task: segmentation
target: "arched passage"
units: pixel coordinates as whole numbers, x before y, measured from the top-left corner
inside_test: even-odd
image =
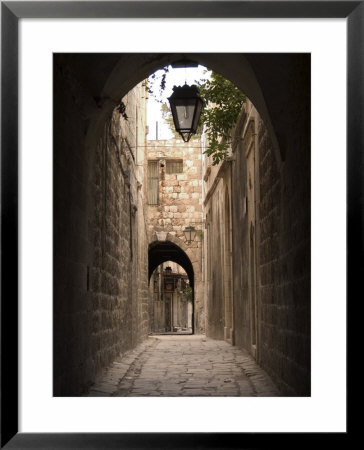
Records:
[[[175,262],[184,268],[189,278],[191,284],[194,285],[194,272],[192,264],[188,256],[179,246],[174,243],[170,241],[155,241],[149,245],[148,254],[148,269],[149,281],[153,272],[158,266],[164,262],[169,261]]]
[[[148,255],[148,281],[150,282],[151,277],[156,268],[165,262],[172,261],[181,266],[186,271],[192,291],[192,334],[195,328],[194,323],[194,281],[195,279],[193,266],[189,257],[178,245],[170,241],[156,241],[149,244]]]
[[[225,54],[201,53],[171,54],[165,53],[163,54],[135,54],[103,56],[106,67],[113,70],[104,73],[98,72],[97,82],[99,91],[97,99],[98,110],[90,111],[88,115],[92,116],[92,125],[89,129],[89,142],[93,141],[101,132],[105,120],[123,96],[137,84],[158,69],[182,59],[188,59],[203,65],[221,74],[231,81],[245,93],[256,107],[268,128],[273,145],[277,160],[281,160],[284,156],[286,137],[290,132],[286,125],[289,117],[284,106],[288,101],[285,97],[287,90],[284,84],[290,83],[285,68],[293,64],[300,64],[293,55],[279,55],[277,61],[277,55],[272,58],[267,54]],[[89,65],[91,73],[95,66],[94,55],[81,55],[81,59],[76,57],[77,63],[84,71]]]
[[[54,353],[55,395],[75,395],[87,386],[101,369],[111,362],[120,351],[128,350],[145,338],[148,320],[144,303],[137,298],[148,279],[147,245],[137,241],[134,224],[143,224],[142,205],[134,203],[141,187],[135,182],[134,190],[130,189],[130,170],[123,170],[113,174],[111,169],[119,164],[117,151],[108,129],[112,112],[126,93],[153,71],[183,57],[196,61],[220,73],[239,87],[251,100],[264,122],[265,130],[257,120],[257,144],[261,150],[257,164],[260,179],[258,212],[261,225],[256,253],[260,266],[256,281],[261,295],[257,317],[263,328],[256,338],[262,342],[259,361],[287,386],[287,392],[309,392],[310,285],[310,56],[303,54],[197,54],[182,54],[56,54],[54,60],[54,265],[54,317],[55,349]],[[240,140],[231,165],[232,178],[241,181],[232,186],[230,211],[234,240],[231,245],[232,271],[232,309],[238,321],[236,345],[243,346],[251,341],[246,303],[234,299],[247,298],[246,268],[248,251],[240,244],[247,240],[249,202],[244,182],[246,173],[245,148]],[[192,276],[197,290],[199,272],[191,269],[186,259],[184,264]],[[162,248],[151,249],[153,265],[162,256]],[[285,344],[293,335],[297,343],[293,348]],[[164,250],[173,251],[174,247],[166,243]],[[277,339],[277,330],[288,339]],[[279,357],[271,359],[272,349]],[[97,177],[104,182],[94,185]],[[196,317],[200,314],[196,300]],[[249,127],[242,127],[243,136]],[[99,212],[95,223],[95,210]]]

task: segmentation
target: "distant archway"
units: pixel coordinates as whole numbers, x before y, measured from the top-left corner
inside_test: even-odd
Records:
[[[148,255],[148,279],[150,280],[152,274],[157,267],[164,262],[168,261],[172,261],[178,264],[183,267],[187,274],[192,287],[193,287],[194,283],[194,272],[192,264],[187,254],[178,246],[174,243],[170,241],[156,241],[149,244]]]
[[[184,269],[187,274],[192,291],[192,332],[193,334],[195,329],[194,318],[194,283],[195,279],[193,266],[191,260],[182,248],[170,241],[154,241],[149,245],[148,252],[148,281],[150,282],[151,277],[156,268],[161,264],[165,262],[170,261],[177,263]]]

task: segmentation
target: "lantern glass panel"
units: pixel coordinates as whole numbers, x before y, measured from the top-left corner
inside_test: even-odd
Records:
[[[193,124],[195,105],[195,100],[185,100],[176,102],[176,109],[178,121],[178,126],[181,131],[186,130],[191,130]]]
[[[185,237],[187,242],[192,242],[194,240],[196,233],[196,231],[194,227],[188,226],[190,227],[186,227],[184,230]]]
[[[202,109],[203,104],[201,99],[199,97],[196,101],[196,106],[195,110],[194,121],[192,127],[193,133],[195,133],[197,129]]]

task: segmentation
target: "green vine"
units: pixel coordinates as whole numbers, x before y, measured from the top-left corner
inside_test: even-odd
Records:
[[[188,284],[182,292],[181,299],[181,301],[185,302],[189,302],[192,301],[192,287],[189,285]]]
[[[213,166],[226,158],[228,154],[228,150],[231,144],[231,132],[237,121],[243,105],[246,101],[246,97],[236,86],[219,74],[212,72],[210,80],[205,80],[199,84],[199,93],[204,102],[204,107],[202,112],[200,121],[204,124],[207,138],[208,147],[204,153],[213,158]]]

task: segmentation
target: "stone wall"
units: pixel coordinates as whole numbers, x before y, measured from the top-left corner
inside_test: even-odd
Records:
[[[240,138],[235,140],[232,150],[232,226],[233,230],[232,237],[232,260],[233,296],[234,338],[235,344],[247,350],[252,354],[251,339],[251,312],[248,285],[249,251],[249,228],[247,190],[248,185],[247,180],[247,161],[244,142],[241,136],[244,134],[244,128],[247,122],[248,116],[246,108],[244,108],[236,128],[236,134]]]
[[[184,250],[191,261],[194,271],[194,289],[195,299],[194,308],[195,332],[200,333],[204,331],[205,327],[204,298],[203,294],[202,275],[203,228],[202,207],[201,143],[199,139],[191,139],[187,144],[180,139],[148,141],[147,157],[148,161],[158,161],[158,189],[159,193],[157,205],[148,204],[148,229],[149,241],[152,242],[158,239],[157,233],[165,233],[165,239],[170,240]],[[186,226],[193,226],[197,231],[195,239],[191,243],[187,243],[183,231]],[[181,172],[177,173],[167,173],[169,161],[182,161]]]
[[[261,357],[262,365],[270,368],[283,390],[292,395],[308,395],[310,391],[310,350],[311,346],[310,335],[311,305],[310,260],[311,256],[310,223],[310,123],[304,91],[300,87],[300,82],[308,75],[303,69],[301,79],[295,79],[296,88],[292,93],[295,102],[302,107],[298,110],[292,111],[291,122],[287,126],[296,127],[296,132],[291,141],[287,141],[287,150],[280,165],[275,165],[266,131],[261,123],[259,128],[261,181],[260,188],[264,193],[265,203],[261,206],[262,226],[267,231],[270,227],[272,237],[261,251],[265,259],[265,291],[262,295],[262,330],[267,330],[267,334],[262,334]]]
[[[256,217],[255,244],[257,271],[256,306],[257,358],[260,364],[270,373],[284,393],[288,395],[309,395],[310,391],[310,204],[309,128],[306,135],[294,146],[287,146],[284,160],[278,159],[267,130],[259,115],[255,112],[252,116],[254,121],[256,153],[256,196],[258,200],[256,207]],[[245,309],[250,311],[250,322],[253,320],[250,304],[251,292],[249,271],[250,265],[248,260],[247,296]],[[247,332],[240,342],[253,350],[252,345],[252,323],[250,323],[250,336],[247,340]],[[243,143],[246,152],[249,146],[249,136],[246,132]],[[249,256],[249,243],[250,235],[246,235],[246,252]],[[249,185],[250,179],[249,172],[246,179]],[[248,185],[247,194],[249,204]],[[249,229],[249,216],[247,225]]]
[[[232,318],[231,240],[231,160],[227,160],[217,166],[212,166],[212,157],[206,157],[204,163],[204,178],[206,195],[204,201],[206,238],[205,247],[206,258],[205,263],[205,296],[207,320],[206,331],[207,336],[219,339],[224,339],[232,343],[234,342],[234,336]]]
[[[145,257],[146,231],[144,224],[144,208],[141,190],[142,175],[136,166],[136,152],[129,142],[135,143],[135,139],[130,139],[130,130],[132,124],[128,125],[116,111],[110,124],[106,124],[104,137],[99,143],[97,150],[95,181],[95,240],[94,261],[91,279],[94,306],[93,313],[92,346],[98,367],[103,367],[113,361],[119,353],[133,347],[146,337],[149,330],[148,316],[147,271],[147,262]],[[125,137],[129,135],[129,140]]]
[[[53,161],[53,277],[53,298],[54,340],[53,345],[54,395],[75,395],[89,382],[94,370],[90,346],[92,323],[90,311],[92,307],[92,300],[88,282],[92,263],[93,235],[92,217],[90,213],[92,202],[92,185],[88,183],[92,169],[92,162],[87,155],[85,131],[86,127],[85,112],[88,101],[87,93],[80,82],[67,65],[59,59],[54,63],[54,138]]]
[[[105,123],[100,137],[90,145],[87,132],[88,121],[93,109],[97,109],[97,102],[61,56],[55,59],[54,82],[55,91],[54,112],[54,339],[54,396],[75,396],[84,393],[103,368],[112,362],[118,354],[134,346],[147,336],[149,329],[147,271],[147,231],[145,227],[143,188],[143,163],[145,143],[145,88],[140,84],[123,99],[128,117],[126,121],[116,109]]]
[[[306,123],[297,128],[297,146],[286,145],[284,159],[278,158],[266,127],[258,113],[248,99],[244,107],[234,133],[231,158],[217,166],[211,166],[207,157],[205,161],[205,186],[206,190],[205,209],[207,233],[206,242],[206,259],[207,335],[216,338],[228,338],[226,323],[229,318],[229,308],[226,303],[231,302],[233,314],[231,335],[233,343],[248,350],[274,379],[284,395],[310,395],[310,175],[309,128]],[[229,270],[226,261],[228,243],[229,197],[231,202],[231,247],[232,297],[230,301],[227,288],[226,274]],[[307,111],[301,115],[307,119]]]

